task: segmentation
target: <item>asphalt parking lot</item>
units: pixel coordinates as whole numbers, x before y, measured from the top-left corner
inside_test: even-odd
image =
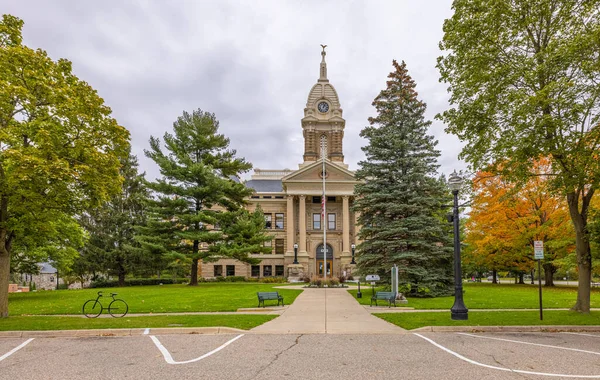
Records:
[[[385,335],[279,334],[209,334],[145,335],[126,337],[46,338],[0,338],[0,379],[144,379],[159,378],[196,379],[334,379],[479,379],[600,378],[600,333],[429,333]]]

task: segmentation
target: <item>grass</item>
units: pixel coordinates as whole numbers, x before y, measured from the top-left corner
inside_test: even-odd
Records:
[[[576,312],[555,310],[553,311],[544,311],[543,315],[544,319],[540,321],[538,311],[490,311],[470,312],[468,321],[455,321],[450,319],[450,311],[446,312],[425,312],[403,313],[387,313],[373,314],[378,317],[396,325],[409,330],[421,327],[430,326],[515,326],[538,325],[600,325],[600,312],[592,312],[589,314],[581,314]]]
[[[202,283],[196,287],[181,285],[146,286],[99,289],[44,291],[25,293],[9,293],[9,312],[11,316],[34,315],[81,314],[84,302],[89,299],[95,299],[98,291],[102,290],[107,297],[110,292],[118,293],[117,298],[123,298],[128,304],[130,313],[201,312],[212,312],[235,311],[239,308],[248,308],[257,307],[258,302],[256,292],[261,291],[278,291],[284,298],[286,305],[291,304],[302,290],[292,289],[274,289],[278,284],[240,283]],[[107,307],[111,297],[100,298],[104,306]]]
[[[464,296],[465,305],[470,309],[523,309],[530,308],[534,309],[539,307],[538,286],[530,285],[473,283],[467,283],[462,285],[465,291]],[[578,290],[574,287],[556,287],[543,288],[543,308],[570,308],[575,304]],[[408,305],[403,305],[417,309],[450,309],[454,301],[454,296],[449,297],[427,298],[408,298]],[[361,287],[363,298],[357,300],[360,304],[369,305],[371,296],[371,287]],[[592,289],[591,296],[591,308],[600,308],[600,289]],[[357,290],[348,290],[355,298]]]
[[[99,318],[93,319],[73,317],[45,316],[13,316],[0,320],[0,331],[51,330],[96,329],[119,328],[147,328],[170,327],[206,327],[217,326],[237,328],[247,330],[267,322],[276,317],[271,315],[190,315],[162,316],[151,316],[130,317],[118,318]]]

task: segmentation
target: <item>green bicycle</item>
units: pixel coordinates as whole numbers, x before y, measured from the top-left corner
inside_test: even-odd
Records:
[[[98,297],[94,300],[92,299],[85,302],[82,309],[84,315],[89,318],[95,318],[99,316],[102,312],[104,308],[99,299],[104,296],[102,291],[98,291]],[[123,300],[114,298],[118,293],[110,293],[110,297],[112,297],[112,300],[108,306],[108,310],[111,316],[118,318],[122,317],[126,315],[128,311],[128,307],[127,303]]]

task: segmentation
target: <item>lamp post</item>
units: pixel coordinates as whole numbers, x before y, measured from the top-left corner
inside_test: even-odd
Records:
[[[294,247],[294,260],[293,264],[299,264],[297,259],[298,245],[296,242],[293,247]]]
[[[462,279],[461,268],[460,247],[459,224],[459,217],[458,194],[464,180],[454,171],[450,176],[448,180],[448,183],[453,195],[453,213],[452,218],[454,229],[454,266],[455,288],[455,299],[454,304],[451,309],[451,320],[468,320],[468,310],[464,304],[463,299]]]
[[[351,264],[356,264],[355,259],[355,251],[356,245],[354,244],[351,245],[352,255],[352,259]]]

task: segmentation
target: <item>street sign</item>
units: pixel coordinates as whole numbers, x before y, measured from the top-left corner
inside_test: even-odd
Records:
[[[539,260],[545,259],[544,258],[543,241],[534,241],[534,259]]]
[[[379,275],[367,275],[366,277],[366,281],[379,281],[380,279]]]

